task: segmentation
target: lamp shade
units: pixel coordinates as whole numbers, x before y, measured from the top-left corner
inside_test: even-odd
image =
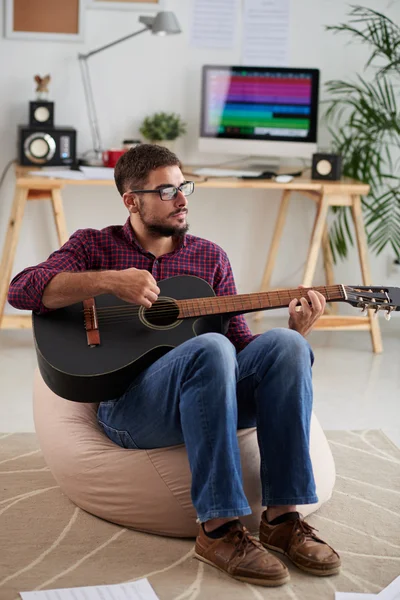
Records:
[[[154,17],[143,16],[139,17],[139,21],[144,24],[145,24],[152,33],[158,35],[164,35],[177,34],[181,33],[180,25],[174,13],[170,11],[161,11]]]

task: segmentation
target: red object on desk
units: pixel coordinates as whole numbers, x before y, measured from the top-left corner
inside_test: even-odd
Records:
[[[102,157],[103,155],[103,163],[105,167],[113,168],[115,167],[118,160],[126,151],[127,150],[121,149],[109,149],[111,150],[104,151]]]

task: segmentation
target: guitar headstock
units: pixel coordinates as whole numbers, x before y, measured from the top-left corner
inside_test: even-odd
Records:
[[[344,290],[346,295],[346,301],[352,305],[361,309],[366,314],[367,309],[372,309],[377,313],[381,310],[385,312],[385,317],[389,321],[392,311],[400,311],[400,288],[393,287],[363,286],[344,286]]]

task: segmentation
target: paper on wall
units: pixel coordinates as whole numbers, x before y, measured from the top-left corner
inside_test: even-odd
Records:
[[[20,592],[22,600],[159,600],[153,589],[147,579],[142,579],[134,582],[123,584],[99,586],[80,587],[65,589],[25,592]]]
[[[238,45],[237,34],[237,27],[239,0],[194,0],[191,30],[191,45],[200,48],[232,49]]]
[[[242,64],[248,66],[287,66],[289,62],[289,44],[290,34],[289,30],[290,20],[290,0],[243,0],[243,31]]]

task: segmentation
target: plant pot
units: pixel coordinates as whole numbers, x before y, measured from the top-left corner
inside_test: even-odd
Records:
[[[172,152],[176,151],[175,150],[176,144],[176,140],[154,140],[150,142],[152,143],[161,146],[162,146],[168,149]]]

